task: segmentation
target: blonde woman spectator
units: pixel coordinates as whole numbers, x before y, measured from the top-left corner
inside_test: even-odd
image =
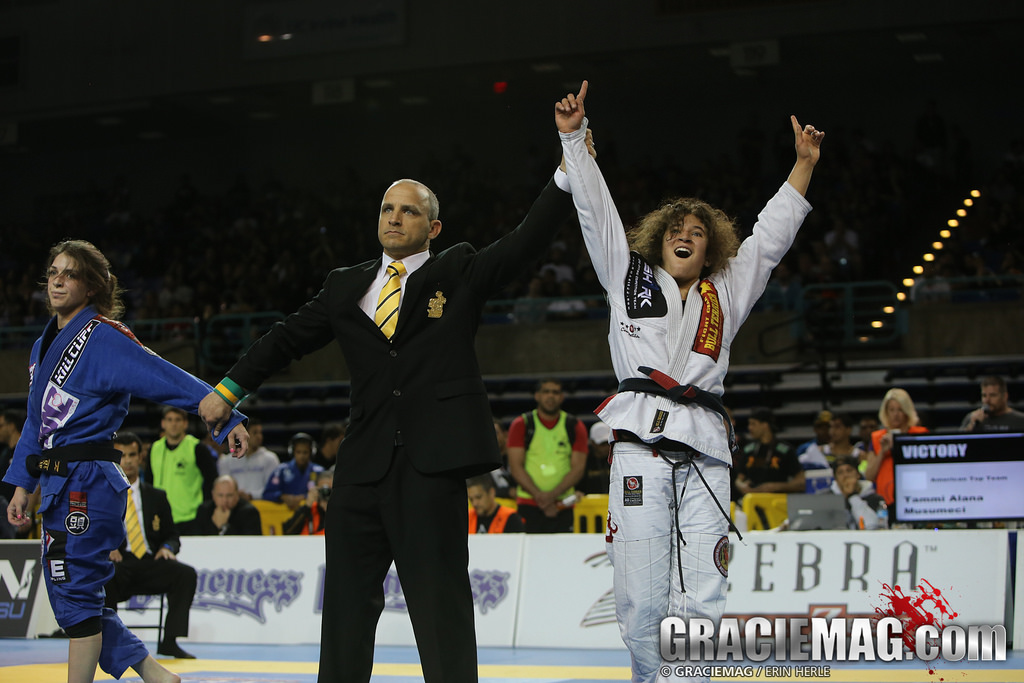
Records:
[[[882,428],[872,432],[873,452],[868,454],[865,478],[875,483],[876,490],[885,500],[887,504],[892,505],[894,501],[894,482],[892,452],[893,435],[903,432],[915,434],[929,431],[919,424],[920,420],[910,395],[904,389],[894,388],[885,393],[878,415]]]

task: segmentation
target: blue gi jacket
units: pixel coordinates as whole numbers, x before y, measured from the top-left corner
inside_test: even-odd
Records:
[[[93,307],[87,306],[57,333],[44,357],[40,358],[41,336],[32,347],[29,369],[30,383],[26,422],[4,481],[32,491],[40,479],[27,473],[25,458],[59,446],[110,441],[126,417],[132,395],[197,413],[200,400],[212,390],[210,386],[157,355],[141,344],[124,324],[99,315]],[[47,476],[43,478],[41,512],[46,510],[63,487],[65,477]],[[127,487],[116,463],[102,462],[104,473],[116,491]],[[231,429],[246,417],[234,410],[230,423],[221,431],[218,441],[223,441]],[[54,317],[48,322],[47,331],[57,324]],[[71,462],[69,473],[81,463]]]

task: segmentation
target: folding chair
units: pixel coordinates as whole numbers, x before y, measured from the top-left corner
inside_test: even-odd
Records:
[[[118,612],[125,624],[130,630],[153,629],[157,630],[157,646],[163,641],[163,633],[166,595],[162,593],[149,595],[143,594],[131,596],[129,599],[118,604]],[[126,618],[134,621],[134,617],[128,615],[132,613],[140,618],[153,613],[157,612],[156,622],[130,623]],[[157,604],[150,604],[153,598],[157,598]]]
[[[747,526],[749,530],[762,530],[774,528],[782,524],[788,517],[787,494],[783,493],[747,493],[742,500],[742,509],[747,517]]]
[[[283,535],[283,524],[293,515],[293,511],[288,508],[284,503],[269,501],[259,499],[255,499],[250,502],[256,507],[259,512],[261,521],[261,529],[263,535]]]
[[[608,494],[587,494],[577,501],[573,508],[574,518],[574,533],[605,533],[605,525],[607,517],[608,503]]]

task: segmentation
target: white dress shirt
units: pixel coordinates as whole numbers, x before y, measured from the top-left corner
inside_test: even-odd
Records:
[[[382,258],[382,263],[374,280],[370,287],[359,302],[359,306],[370,319],[374,319],[380,293],[390,276],[387,272],[388,266],[397,260],[392,258],[385,253]],[[401,315],[401,301],[404,300],[405,284],[409,276],[417,269],[424,265],[431,255],[428,249],[400,260],[406,268],[406,273],[401,276],[400,284],[401,288],[399,306],[399,318]]]

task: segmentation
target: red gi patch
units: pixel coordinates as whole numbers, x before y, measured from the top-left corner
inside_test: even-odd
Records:
[[[83,492],[70,491],[69,494],[69,513],[65,520],[65,527],[68,533],[77,536],[83,535],[88,529],[90,525],[90,520],[87,513],[87,494]]]
[[[723,322],[719,299],[715,286],[709,280],[702,280],[699,285],[699,291],[702,301],[702,310],[697,333],[692,349],[693,351],[710,357],[717,363],[722,345]]]
[[[81,492],[71,491],[69,494],[69,506],[72,511],[79,511],[83,513],[87,513],[87,496],[86,492]]]
[[[607,543],[612,543],[614,535],[618,530],[618,526],[613,522],[610,511],[608,514],[606,526],[607,528],[606,538],[605,539]]]

